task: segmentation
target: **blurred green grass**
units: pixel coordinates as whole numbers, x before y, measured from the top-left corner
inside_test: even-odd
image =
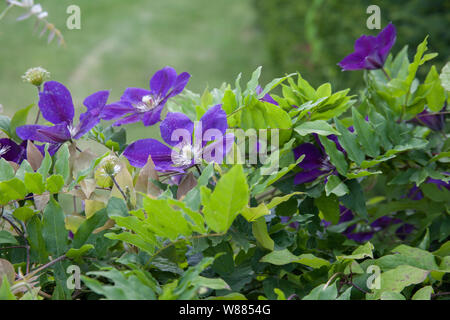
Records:
[[[63,83],[70,89],[79,112],[83,99],[94,91],[111,89],[110,102],[118,99],[126,87],[148,87],[149,79],[154,72],[167,65],[174,67],[179,72],[186,71],[193,75],[187,89],[201,93],[206,87],[213,88],[225,82],[231,83],[241,71],[248,77],[257,66],[267,64],[268,59],[262,38],[255,26],[256,17],[251,0],[137,0],[38,0],[49,13],[49,20],[61,30],[65,38],[66,47],[58,47],[55,40],[48,45],[45,37],[39,39],[38,34],[32,34],[35,19],[19,22],[14,21],[23,11],[15,7],[0,23],[0,101],[7,115],[11,115],[17,110],[37,101],[36,89],[21,81],[21,75],[30,67],[41,66],[50,71],[53,79]],[[76,3],[81,9],[81,30],[67,30],[66,25],[66,7]],[[149,130],[139,125],[129,129],[131,137],[147,137],[140,130]],[[263,80],[268,80],[272,75],[270,70],[263,69]],[[5,8],[2,2],[0,9]]]

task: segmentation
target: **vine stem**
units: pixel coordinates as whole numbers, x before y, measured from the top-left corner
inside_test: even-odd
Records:
[[[1,21],[6,14],[13,6],[12,4],[9,4],[5,9],[0,15],[0,19]]]
[[[146,269],[152,260],[153,261],[154,258],[163,251],[172,246],[178,243],[185,241],[210,237],[216,237],[225,235],[227,233],[214,233],[216,234],[211,234],[194,236],[189,238],[178,239],[178,240],[172,242],[167,245],[162,247],[156,251],[148,261],[145,266]]]
[[[67,258],[66,254],[65,254],[61,256],[34,270],[29,273],[26,274],[25,277],[29,278],[51,266]]]
[[[41,114],[41,111],[38,105],[38,111],[34,124],[36,124],[40,121],[39,120]],[[38,98],[41,92],[41,86],[39,86],[41,85],[37,86],[38,94]]]
[[[392,79],[387,72],[383,66],[381,69],[384,74],[388,80],[389,81],[393,80]]]

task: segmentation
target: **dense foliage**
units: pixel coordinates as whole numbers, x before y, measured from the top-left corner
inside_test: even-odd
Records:
[[[449,2],[444,0],[423,1],[419,0],[374,1],[364,0],[357,1],[347,0],[317,0],[309,1],[287,0],[253,0],[258,13],[257,22],[263,34],[274,69],[280,72],[290,72],[294,70],[302,70],[302,75],[315,85],[329,81],[340,89],[361,87],[360,73],[342,74],[336,66],[336,62],[349,52],[349,44],[363,32],[367,32],[366,21],[371,14],[366,14],[366,9],[371,5],[378,5],[381,9],[381,16],[382,24],[394,21],[401,37],[396,44],[396,49],[422,42],[424,33],[430,35],[430,48],[440,54],[434,61],[439,69],[443,67],[450,54],[450,38],[447,28],[449,18]],[[426,76],[425,70],[419,70],[419,77]],[[373,30],[369,33],[376,34],[379,30]],[[410,54],[414,54],[413,47],[410,47]]]
[[[75,120],[75,110],[70,91],[61,82],[47,81],[50,75],[41,68],[30,69],[23,78],[39,89],[37,117],[33,124],[26,122],[33,105],[19,111],[11,118],[0,115],[0,128],[6,136],[0,140],[0,299],[209,299],[447,299],[449,290],[450,254],[450,195],[449,170],[450,146],[446,119],[450,85],[450,65],[438,69],[429,63],[437,55],[427,52],[427,38],[418,45],[414,59],[410,62],[405,48],[395,55],[388,54],[396,39],[396,28],[390,24],[376,37],[362,37],[356,41],[355,51],[339,63],[344,70],[364,70],[365,88],[357,94],[349,90],[334,91],[328,82],[314,88],[298,73],[278,78],[263,87],[258,84],[261,72],[259,67],[243,87],[240,75],[234,84],[227,84],[199,95],[185,89],[191,75],[166,67],[155,73],[148,88],[127,88],[119,101],[108,103],[109,91],[97,91],[84,100],[86,110]],[[161,137],[151,137],[142,129],[142,138],[127,145],[126,126],[137,121],[145,126],[159,126]],[[425,81],[419,81],[416,77],[419,69],[426,70]],[[77,268],[81,270],[81,284],[77,283]],[[280,96],[271,92],[280,87]],[[177,129],[188,136],[177,135]]]

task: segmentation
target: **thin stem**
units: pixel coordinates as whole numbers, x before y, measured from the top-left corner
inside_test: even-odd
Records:
[[[67,258],[65,254],[63,255],[36,269],[25,275],[25,277],[29,278],[51,266],[57,263],[58,262],[63,260]]]
[[[13,6],[12,4],[9,4],[5,9],[0,15],[0,19],[1,21],[6,14]]]
[[[29,248],[28,246],[24,245],[16,245],[18,246],[13,246],[1,247],[0,250],[16,249],[17,248]]]
[[[393,80],[392,79],[387,72],[383,66],[381,69],[384,74],[388,80],[389,81]]]
[[[38,105],[38,111],[34,124],[37,124],[39,121],[40,116],[41,112],[40,108],[39,107]],[[41,86],[39,86],[41,85],[37,86],[38,94],[38,98],[41,92]]]

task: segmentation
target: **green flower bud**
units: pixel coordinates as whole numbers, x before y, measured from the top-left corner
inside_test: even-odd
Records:
[[[22,77],[23,81],[31,84],[35,86],[40,87],[44,82],[50,78],[50,73],[46,70],[41,67],[34,67],[36,68],[31,68],[27,70],[25,74]]]

